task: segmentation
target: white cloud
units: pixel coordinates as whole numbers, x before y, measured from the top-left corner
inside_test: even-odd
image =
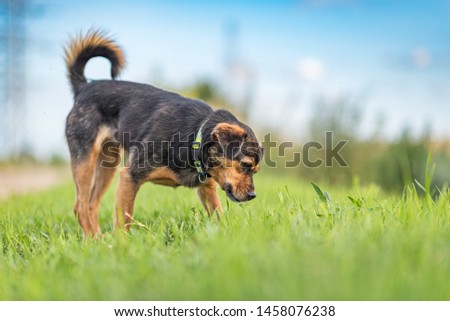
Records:
[[[413,64],[417,67],[421,68],[425,68],[430,65],[431,61],[431,55],[427,49],[425,48],[415,48],[411,53],[411,57]]]
[[[298,76],[307,80],[318,80],[322,79],[325,75],[325,69],[324,65],[319,59],[315,58],[304,58],[299,61],[296,66],[296,72]]]

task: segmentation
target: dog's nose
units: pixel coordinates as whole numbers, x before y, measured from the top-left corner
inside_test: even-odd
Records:
[[[250,191],[247,195],[248,200],[251,200],[255,198],[256,196],[256,194],[253,190],[251,193]]]

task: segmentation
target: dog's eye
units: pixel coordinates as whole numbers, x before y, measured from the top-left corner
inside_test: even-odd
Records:
[[[248,173],[252,171],[253,165],[252,163],[243,162],[242,161],[241,166],[244,172]]]

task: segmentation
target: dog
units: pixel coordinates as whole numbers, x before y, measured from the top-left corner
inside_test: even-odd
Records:
[[[196,188],[202,204],[208,215],[223,213],[217,190],[217,184],[233,202],[248,201],[256,197],[253,175],[258,171],[263,149],[251,128],[238,120],[231,112],[222,109],[214,110],[203,101],[189,98],[145,84],[115,80],[126,64],[123,50],[102,30],[89,30],[86,34],[73,37],[65,48],[65,61],[75,104],[67,117],[65,133],[70,153],[72,173],[76,188],[76,199],[74,211],[84,235],[94,237],[102,234],[98,222],[98,212],[100,201],[121,163],[121,154],[128,156],[121,169],[116,194],[115,227],[129,231],[132,220],[135,197],[141,185],[146,182],[174,187],[181,186]],[[88,82],[84,75],[85,64],[92,58],[100,56],[108,59],[111,64],[111,80],[99,80]]]

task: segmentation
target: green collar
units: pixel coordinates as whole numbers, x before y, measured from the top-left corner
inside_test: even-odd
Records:
[[[211,176],[207,173],[201,160],[201,156],[202,136],[202,131],[204,126],[209,119],[206,119],[201,125],[196,134],[195,140],[192,144],[193,156],[194,160],[193,164],[197,171],[198,176],[200,183],[204,183],[208,177],[210,177]]]

